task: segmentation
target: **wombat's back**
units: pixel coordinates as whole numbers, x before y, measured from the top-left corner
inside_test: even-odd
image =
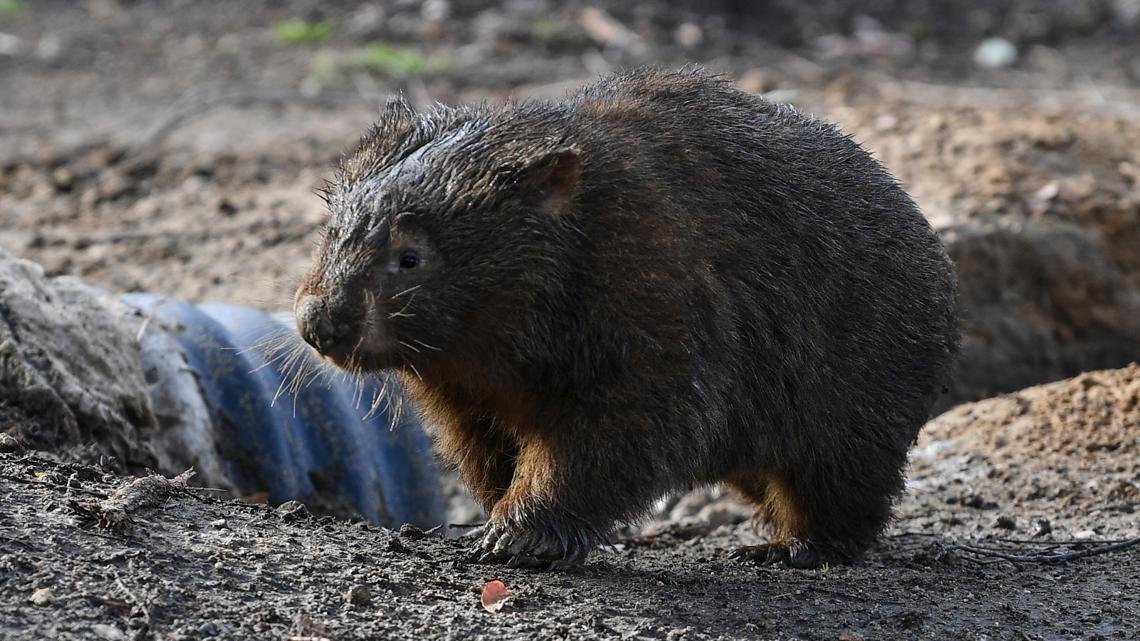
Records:
[[[635,289],[655,286],[645,274],[664,273],[660,286],[675,289],[656,303],[676,303],[687,329],[689,357],[672,365],[692,369],[693,401],[704,406],[703,421],[724,417],[723,428],[706,424],[710,439],[730,444],[755,469],[773,465],[802,469],[801,477],[813,487],[836,487],[829,509],[866,502],[840,500],[839,486],[865,487],[870,495],[891,497],[898,492],[907,451],[950,372],[960,339],[954,270],[938,238],[911,199],[870,154],[832,126],[739,91],[726,82],[697,72],[663,73],[648,71],[613,78],[585,90],[571,101],[590,143],[622,163],[602,170],[594,179],[622,185],[607,197],[623,204],[602,220],[613,236],[630,235],[607,268],[630,276],[626,287],[613,288],[627,307]],[[886,519],[886,503],[873,500],[867,514],[836,515],[835,520],[870,523],[873,531]],[[783,483],[765,478],[740,480],[746,493],[771,494],[754,488]],[[648,302],[650,323],[667,326]],[[640,187],[624,184],[619,175],[635,175]],[[713,466],[734,462],[718,458]]]

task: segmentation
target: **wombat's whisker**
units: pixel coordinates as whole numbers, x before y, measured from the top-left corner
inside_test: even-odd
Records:
[[[413,339],[413,343],[414,342],[418,344],[427,349],[435,351],[442,351],[442,349],[438,347],[428,344],[422,341],[417,339]]]
[[[421,353],[421,350],[414,346],[402,340],[397,341],[402,345],[408,348],[417,353]]]
[[[401,309],[388,315],[389,319],[400,317],[414,318],[416,315],[405,312],[415,299],[415,292],[409,299]]]
[[[275,404],[285,390],[291,390],[296,379],[308,359],[305,358],[307,349],[302,345],[294,345],[286,354],[282,366],[282,374],[281,381],[271,401],[271,405]]]
[[[393,301],[400,297],[416,290],[422,287],[422,285],[415,285],[389,297],[389,301]]]
[[[360,375],[359,370],[352,371],[352,378],[355,384],[353,399],[353,403],[354,409],[360,409],[364,393],[364,378]]]
[[[299,348],[304,349],[304,344],[298,345],[297,337],[291,330],[283,329],[277,331],[251,346],[238,352],[240,355],[257,349],[262,355],[262,364],[256,367],[251,371],[256,372],[268,366],[288,358]]]
[[[389,427],[389,431],[394,431],[395,427],[400,424],[403,416],[404,408],[404,402],[402,396],[398,395],[394,395],[396,401],[392,407]]]
[[[379,389],[374,392],[372,401],[369,410],[365,415],[365,419],[374,417],[376,411],[379,407],[381,401],[383,400],[385,404],[387,413],[391,414],[392,406],[390,395],[389,396],[391,378],[388,376],[382,376],[383,383]],[[395,426],[390,423],[390,429]]]

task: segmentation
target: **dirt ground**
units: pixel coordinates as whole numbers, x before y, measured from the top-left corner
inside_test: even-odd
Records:
[[[939,228],[965,222],[1057,221],[1093,231],[1127,284],[1140,285],[1140,2],[973,1],[950,10],[904,1],[830,3],[657,2],[603,3],[608,13],[546,0],[232,3],[28,0],[0,5],[0,245],[56,274],[72,274],[110,291],[161,291],[192,301],[226,301],[274,310],[286,307],[323,215],[315,190],[388,94],[401,90],[420,106],[524,95],[550,98],[606,70],[647,63],[673,66],[695,62],[729,74],[742,86],[837,122],[885,161]],[[724,557],[731,545],[760,541],[741,506],[713,491],[668,502],[645,528],[632,528],[580,569],[550,575],[467,563],[461,540],[426,537],[181,492],[118,532],[86,524],[73,502],[99,499],[127,482],[86,461],[64,462],[28,450],[0,453],[0,637],[13,639],[388,638],[1127,639],[1140,637],[1140,546],[1055,562],[1005,560],[996,555],[1080,555],[1140,535],[1140,370],[1132,365],[959,407],[929,424],[915,451],[908,493],[888,537],[859,564],[808,572],[740,565]],[[1017,61],[991,69],[974,63],[977,46],[992,35],[1016,46]],[[288,42],[274,25],[295,17],[333,27],[323,42]],[[477,590],[489,579],[501,579],[515,595],[498,614],[483,612]],[[1108,312],[1090,312],[1064,329],[1080,333]]]
[[[727,560],[725,553],[747,526],[679,530],[615,543],[614,548],[596,553],[586,566],[560,574],[513,570],[468,563],[463,541],[410,537],[360,524],[295,517],[272,509],[185,495],[175,496],[159,511],[139,516],[122,534],[83,527],[68,502],[100,496],[122,482],[93,467],[54,464],[36,456],[0,455],[0,490],[5,508],[0,519],[0,595],[5,639],[249,638],[422,639],[720,639],[1130,639],[1139,631],[1134,612],[1140,607],[1140,554],[1122,552],[1053,565],[1007,563],[961,552],[945,533],[899,532],[884,541],[859,565],[804,571],[757,567]],[[486,581],[501,579],[514,595],[499,613],[482,610],[478,593]],[[987,539],[983,545],[1025,549],[1025,545]]]

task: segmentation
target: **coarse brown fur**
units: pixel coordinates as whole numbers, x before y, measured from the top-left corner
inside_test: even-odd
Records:
[[[295,304],[301,334],[331,361],[358,371],[394,370],[435,432],[440,455],[455,463],[491,516],[480,545],[485,560],[529,564],[578,561],[617,524],[640,517],[663,494],[723,481],[754,503],[774,536],[771,544],[744,550],[744,556],[802,566],[853,558],[879,535],[900,492],[907,452],[948,376],[959,342],[955,276],[940,242],[910,198],[872,157],[834,127],[741,91],[703,72],[642,70],[605,79],[560,102],[528,102],[416,112],[394,100],[329,185],[330,221]]]

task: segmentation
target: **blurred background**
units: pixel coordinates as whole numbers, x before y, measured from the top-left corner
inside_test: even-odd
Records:
[[[1135,361],[1140,349],[1140,0],[964,0],[956,2],[886,0],[553,2],[545,0],[394,0],[383,2],[82,1],[0,0],[0,247],[42,264],[49,275],[70,274],[113,292],[167,293],[191,302],[233,302],[273,311],[287,308],[323,215],[315,190],[390,95],[401,91],[418,107],[521,96],[554,98],[602,73],[640,65],[700,65],[730,76],[740,87],[837,123],[878,156],[898,176],[942,235],[958,267],[966,313],[967,346],[961,375],[944,406]]]

